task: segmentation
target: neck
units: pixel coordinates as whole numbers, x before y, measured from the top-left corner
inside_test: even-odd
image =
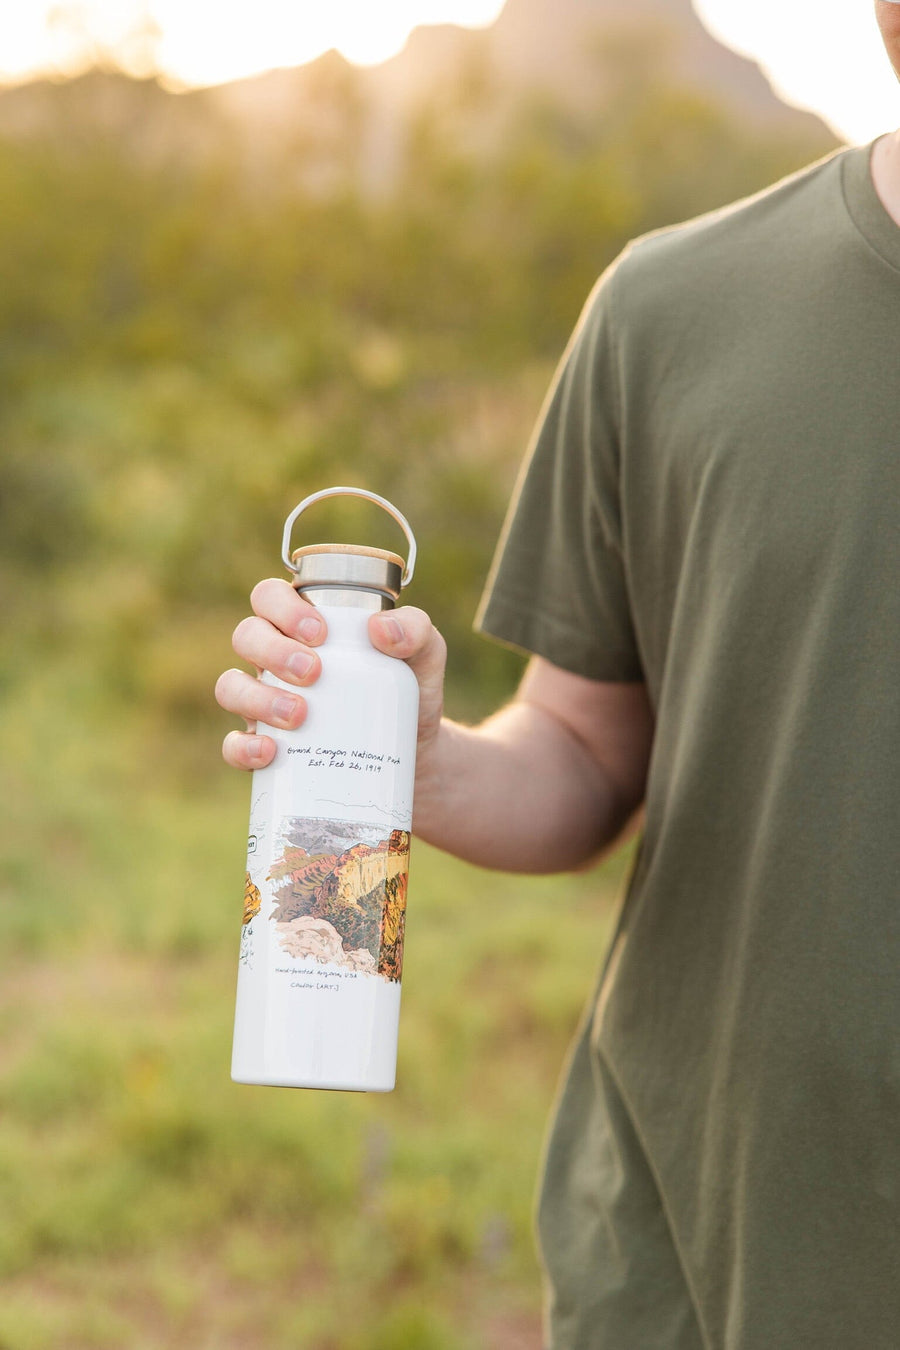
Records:
[[[900,130],[882,137],[876,142],[872,153],[871,168],[873,182],[877,193],[885,208],[896,223],[900,226]]]

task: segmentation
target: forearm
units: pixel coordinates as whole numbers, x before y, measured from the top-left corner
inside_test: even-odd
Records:
[[[518,872],[553,872],[580,868],[615,841],[642,802],[653,731],[653,717],[644,685],[603,683],[562,670],[538,657],[531,658],[514,701],[474,729],[441,719],[446,648],[442,638],[424,612],[406,607],[370,616],[369,635],[376,649],[408,663],[419,683],[419,751],[413,826],[417,835],[456,856],[487,867]],[[253,770],[270,762],[277,748],[271,737],[256,734],[256,721],[296,731],[308,713],[302,690],[314,685],[328,656],[327,633],[320,613],[283,581],[268,579],[253,589],[254,616],[240,622],[233,637],[235,651],[245,660],[278,676],[286,685],[276,689],[239,670],[226,671],[217,681],[216,696],[223,708],[247,718],[247,732],[231,731],[222,746],[227,763]]]
[[[569,728],[544,709],[526,701],[514,701],[478,727],[467,727],[445,719],[417,777],[413,827],[416,835],[456,856],[485,867],[514,872],[547,873],[577,869],[592,859],[619,836],[630,814],[609,776]]]

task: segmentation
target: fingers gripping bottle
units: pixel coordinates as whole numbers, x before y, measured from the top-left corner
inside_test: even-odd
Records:
[[[253,773],[244,912],[240,951],[231,1078],[243,1083],[385,1092],[394,1087],[418,712],[418,683],[406,663],[376,651],[367,634],[369,615],[393,607],[414,572],[415,541],[406,519],[387,501],[363,490],[337,487],[316,493],[302,501],[286,520],[282,555],[298,591],[321,610],[328,626],[319,679],[305,692],[309,711],[302,727],[293,731],[258,725],[278,743],[273,762]],[[384,508],[404,528],[409,545],[407,562],[395,554],[364,546],[313,544],[290,552],[293,523],[312,503],[337,495],[364,497]],[[266,672],[262,681],[286,689],[293,688]]]

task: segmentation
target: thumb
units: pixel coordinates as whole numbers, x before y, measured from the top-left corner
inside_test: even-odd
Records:
[[[446,643],[425,612],[414,607],[407,606],[371,616],[369,623],[370,640],[377,649],[390,656],[406,661],[416,676],[420,688],[419,732],[420,740],[434,735],[440,722],[443,706],[443,688],[446,663]]]

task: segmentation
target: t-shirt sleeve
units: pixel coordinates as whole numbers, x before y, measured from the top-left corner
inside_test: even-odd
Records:
[[[638,681],[644,678],[634,632],[623,549],[620,492],[620,402],[612,309],[613,269],[608,270],[592,292],[553,380],[514,494],[475,623],[476,629],[513,647],[541,656],[570,672],[603,681]]]

